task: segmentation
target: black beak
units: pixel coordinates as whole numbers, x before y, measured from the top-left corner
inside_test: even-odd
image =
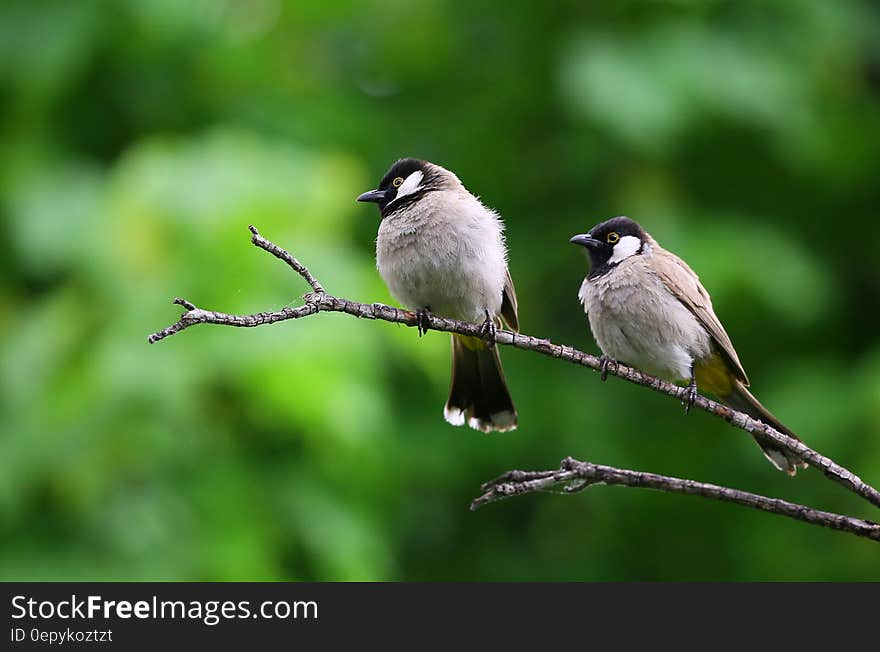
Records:
[[[603,244],[600,240],[593,238],[588,234],[580,234],[575,236],[570,239],[571,243],[583,246],[589,248],[595,248],[599,247]]]
[[[384,200],[386,195],[385,191],[376,189],[366,192],[357,197],[357,202],[369,202],[378,203]]]

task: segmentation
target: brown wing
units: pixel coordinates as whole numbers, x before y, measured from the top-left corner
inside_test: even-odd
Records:
[[[505,284],[503,290],[503,297],[501,309],[501,317],[510,329],[519,333],[518,310],[518,305],[514,285],[509,270],[507,270]]]
[[[654,244],[655,269],[668,289],[688,308],[707,330],[728,363],[731,371],[745,386],[750,384],[730,339],[714,312],[710,297],[697,276],[686,263],[675,255]]]

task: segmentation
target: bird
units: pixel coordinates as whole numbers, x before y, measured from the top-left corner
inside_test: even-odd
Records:
[[[592,333],[603,354],[603,372],[609,363],[619,361],[671,382],[689,385],[685,406],[688,411],[697,395],[698,387],[715,395],[725,405],[742,412],[793,438],[799,438],[767,410],[749,391],[749,381],[730,338],[715,313],[710,296],[692,269],[679,257],[663,248],[635,220],[622,216],[601,222],[584,234],[575,235],[569,242],[586,248],[590,261],[590,269],[577,294],[587,314]],[[806,464],[800,457],[759,436],[754,437],[769,461],[778,469],[792,476]]]
[[[469,192],[454,173],[437,164],[414,158],[403,158],[392,164],[376,189],[361,194],[356,201],[377,203],[381,217],[376,243],[377,270],[395,299],[418,315],[420,337],[427,329],[427,316],[432,314],[481,324],[482,338],[452,334],[452,366],[450,390],[443,414],[446,421],[456,427],[465,424],[484,433],[509,431],[517,428],[518,416],[505,379],[498,350],[494,343],[496,328],[506,326],[515,331],[519,330],[518,305],[515,289],[508,268],[504,226],[500,215]]]

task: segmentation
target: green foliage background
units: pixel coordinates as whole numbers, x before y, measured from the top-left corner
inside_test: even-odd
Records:
[[[552,468],[565,455],[719,483],[876,519],[876,513],[811,469],[792,480],[770,468],[749,437],[700,412],[689,416],[667,398],[533,354],[504,349],[505,368],[522,417],[518,432],[490,437],[445,425],[441,417],[449,370],[447,336],[333,315],[253,330],[200,327],[151,347],[145,336],[177,319],[174,295],[220,311],[251,312],[297,304],[306,287],[281,264],[248,245],[248,223],[297,254],[335,294],[365,301],[393,302],[374,269],[375,208],[354,203],[398,156],[414,155],[444,164],[505,217],[524,331],[595,352],[576,294],[587,263],[567,239],[608,217],[627,213],[692,264],[710,291],[761,399],[811,445],[880,484],[880,340],[877,335],[880,168],[880,27],[876,5],[853,0],[524,2],[200,0],[6,1],[0,5],[0,346],[0,579],[14,580],[879,580],[877,544],[741,508],[690,498],[599,486],[575,497],[538,494],[467,512],[481,482],[509,468]]]

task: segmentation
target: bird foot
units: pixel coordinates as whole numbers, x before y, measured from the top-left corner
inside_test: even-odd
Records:
[[[485,319],[480,328],[480,337],[485,340],[490,347],[495,346],[497,329],[495,322],[490,315],[488,311],[485,311]]]
[[[417,321],[417,329],[420,337],[427,333],[430,328],[430,320],[431,316],[430,307],[426,307],[416,311]]]
[[[600,377],[601,381],[606,382],[609,371],[609,367],[613,365],[615,374],[618,368],[618,362],[614,359],[610,357],[603,354],[600,358],[601,363],[600,370]]]
[[[695,402],[698,395],[696,380],[692,379],[686,389],[685,397],[682,401],[683,405],[684,405],[686,414],[688,414]]]

